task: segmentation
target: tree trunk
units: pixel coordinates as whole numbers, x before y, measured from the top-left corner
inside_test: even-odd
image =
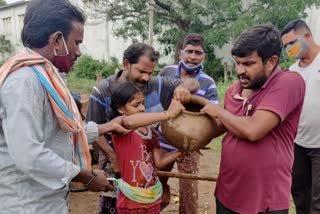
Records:
[[[228,73],[227,68],[227,64],[225,61],[224,66],[224,82],[227,82],[228,80]]]
[[[182,49],[183,42],[183,38],[180,38],[176,43],[175,56],[174,60],[174,64],[178,64],[179,60],[180,60],[180,52]]]

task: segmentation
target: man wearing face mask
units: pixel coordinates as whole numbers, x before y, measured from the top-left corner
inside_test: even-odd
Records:
[[[165,66],[159,74],[159,76],[166,77],[173,79],[181,79],[192,78],[198,81],[200,86],[200,90],[194,94],[208,99],[209,101],[218,104],[218,99],[216,85],[213,79],[202,71],[203,67],[203,63],[206,57],[204,40],[204,36],[194,33],[190,33],[185,38],[183,44],[183,48],[180,53],[180,60],[178,65]],[[179,213],[184,214],[194,214],[198,213],[197,206],[198,208],[198,189],[196,180],[179,179],[180,196],[179,205]],[[178,171],[182,173],[198,174],[199,168],[199,154],[195,152],[182,158],[177,161]],[[170,201],[170,189],[167,184],[168,178],[162,177],[162,182],[165,192],[163,198],[163,207],[167,205]],[[175,150],[177,150],[166,143],[164,139],[160,137],[160,145],[163,153]],[[162,170],[171,171],[173,166],[173,164]]]
[[[320,136],[319,132],[320,122],[320,114],[318,110],[320,107],[320,102],[319,98],[320,94],[319,88],[320,72],[320,46],[316,43],[308,26],[303,20],[296,20],[289,22],[281,32],[282,42],[287,51],[288,55],[298,60],[290,67],[290,70],[298,72],[304,78],[306,85],[306,91],[303,108],[300,119],[298,133],[295,139],[295,156],[292,174],[292,194],[296,209],[298,214],[320,213]]]
[[[21,51],[6,62],[0,69],[0,200],[1,198],[0,209],[2,213],[68,213],[69,184],[71,180],[83,183],[91,191],[106,191],[115,189],[107,180],[107,174],[101,170],[91,170],[91,158],[89,153],[87,140],[84,130],[81,125],[81,117],[74,101],[58,72],[69,72],[74,61],[81,55],[78,44],[82,43],[85,19],[81,11],[65,0],[34,0],[29,3],[25,14],[22,32],[22,40],[24,47]],[[116,124],[111,123],[107,131],[118,131]]]

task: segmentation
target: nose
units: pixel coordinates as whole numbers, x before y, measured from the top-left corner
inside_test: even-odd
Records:
[[[144,112],[145,110],[145,108],[143,104],[139,105],[139,110],[140,112]]]
[[[77,47],[75,53],[75,55],[77,58],[81,56],[81,52],[79,47]]]
[[[236,67],[236,71],[238,75],[244,74],[246,72],[244,66],[240,64],[237,64]]]
[[[148,82],[151,78],[151,74],[147,73],[149,74],[144,74],[142,75],[141,80],[146,81],[144,82]]]

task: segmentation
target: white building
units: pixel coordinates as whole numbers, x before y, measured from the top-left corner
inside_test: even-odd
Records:
[[[85,26],[84,35],[84,40],[80,47],[81,47],[82,54],[88,55],[98,60],[107,60],[111,57],[116,57],[121,63],[123,51],[133,42],[130,40],[126,40],[119,38],[115,37],[112,32],[113,27],[116,23],[109,22],[104,20],[96,20],[91,17],[87,17],[87,21]],[[13,46],[13,53],[20,49],[22,47],[21,38],[21,32],[23,25],[23,20],[28,1],[24,0],[9,4],[0,7],[0,35],[2,34],[6,36],[6,38],[10,40]],[[73,4],[85,11],[87,10],[86,5],[83,0],[70,0]],[[171,63],[170,57],[162,56],[160,62],[164,62]],[[155,47],[161,52],[161,47],[155,43]]]

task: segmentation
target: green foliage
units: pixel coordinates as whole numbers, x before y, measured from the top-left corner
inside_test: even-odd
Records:
[[[271,23],[281,29],[291,20],[299,18],[303,18],[306,16],[305,9],[313,5],[320,6],[320,0],[249,0],[245,1],[235,0],[155,0],[155,7],[154,30],[159,42],[165,45],[165,54],[169,54],[175,51],[175,60],[177,61],[178,52],[181,48],[183,38],[190,32],[194,32],[202,34],[206,37],[206,42],[209,59],[214,59],[213,47],[221,47],[225,44],[236,39],[243,30],[255,25],[265,23]],[[103,17],[113,21],[121,20],[114,29],[115,34],[124,38],[130,38],[141,37],[145,40],[148,34],[148,4],[149,0],[120,0],[116,1],[112,0],[95,0],[91,4],[95,17]],[[214,74],[222,75],[220,66],[212,62],[212,64],[207,66],[219,67]]]
[[[10,53],[12,48],[12,46],[10,40],[6,39],[7,38],[3,35],[0,35],[0,52],[1,54]]]
[[[208,53],[207,58],[204,64],[204,72],[210,76],[215,80],[217,81],[221,77],[223,77],[224,73],[223,66],[219,59],[218,59],[213,55],[215,54],[209,54]]]
[[[6,1],[4,0],[0,0],[0,6],[6,5]]]
[[[70,91],[76,92],[80,94],[89,94],[92,92],[92,88],[95,84],[96,83],[95,80],[92,79],[82,78],[77,77],[75,73],[74,74],[73,71],[69,74],[68,73],[67,86]]]
[[[294,59],[288,56],[288,55],[284,49],[282,52],[282,55],[280,59],[280,67],[283,69],[289,69],[290,66],[296,62],[296,59]]]
[[[106,61],[99,62],[98,60],[94,60],[92,57],[88,56],[82,56],[79,60],[78,62],[73,69],[73,72],[77,78],[84,78],[88,79],[95,80],[97,74],[102,73],[103,78],[109,77],[110,76],[114,74],[116,70],[120,69],[121,67],[118,61],[115,57],[111,57],[111,58],[110,62],[104,62]]]

